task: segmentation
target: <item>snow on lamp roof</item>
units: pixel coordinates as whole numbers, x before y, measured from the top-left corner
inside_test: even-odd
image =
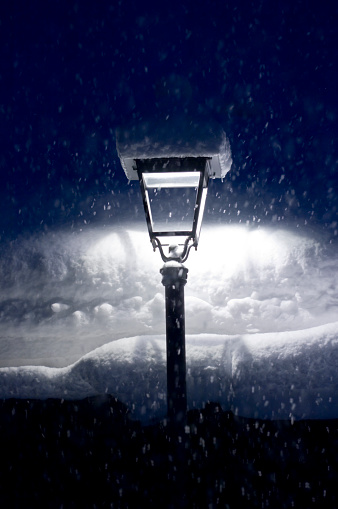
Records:
[[[220,125],[211,121],[194,122],[184,117],[169,118],[161,123],[147,121],[133,125],[129,128],[119,128],[116,133],[117,139],[117,149],[121,164],[129,180],[137,180],[138,176],[133,168],[135,159],[169,158],[202,157],[210,158],[210,178],[223,178],[230,170],[232,162],[230,143],[225,133]]]

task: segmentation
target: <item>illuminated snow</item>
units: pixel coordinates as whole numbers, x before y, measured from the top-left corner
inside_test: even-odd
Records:
[[[306,330],[279,333],[247,334],[232,336],[204,334],[187,336],[188,401],[189,407],[200,407],[209,400],[220,402],[224,407],[244,416],[264,418],[330,418],[338,416],[338,404],[336,392],[338,380],[336,367],[338,359],[338,322]],[[5,368],[0,369],[0,397],[78,399],[105,393],[111,393],[128,405],[134,416],[142,419],[165,415],[166,370],[165,365],[165,337],[144,335],[112,342],[97,349],[85,356],[76,363],[66,368],[29,367]]]
[[[338,275],[336,250],[318,236],[277,229],[216,226],[204,226],[198,252],[190,255],[187,265],[189,272],[185,291],[189,406],[199,406],[208,399],[214,399],[242,415],[275,418],[338,417],[336,368],[338,353]],[[76,235],[66,233],[21,239],[3,249],[0,268],[2,279],[0,319],[0,397],[49,397],[80,398],[109,391],[129,405],[135,416],[163,415],[165,411],[165,385],[164,290],[159,272],[162,265],[158,253],[153,253],[143,226],[123,229],[87,231]]]

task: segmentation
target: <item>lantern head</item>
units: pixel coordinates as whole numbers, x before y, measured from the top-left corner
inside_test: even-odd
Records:
[[[117,148],[121,163],[126,175],[129,180],[139,179],[148,230],[153,249],[159,248],[163,261],[174,260],[185,261],[192,246],[197,248],[210,178],[223,178],[230,169],[232,161],[229,143],[223,131],[194,128],[185,130],[186,139],[184,144],[179,134],[181,129],[169,129],[169,133],[160,128],[154,128],[154,133],[149,133],[149,124],[130,130],[119,130],[117,134]],[[163,250],[163,246],[171,246],[167,257]]]

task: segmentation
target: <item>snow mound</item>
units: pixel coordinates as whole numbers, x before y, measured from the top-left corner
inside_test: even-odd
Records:
[[[151,335],[156,338],[165,332],[164,291],[159,270],[162,265],[159,255],[153,253],[143,225],[128,228],[90,229],[75,235],[67,232],[59,232],[20,239],[3,248],[0,263],[1,286],[0,291],[0,366],[41,365],[52,367],[67,367],[101,345],[127,337]],[[338,266],[335,246],[325,245],[315,237],[304,235],[299,231],[274,228],[255,228],[205,225],[198,252],[190,255],[187,265],[189,272],[185,290],[186,334],[210,333],[224,336],[304,330],[336,321],[338,310]]]
[[[247,334],[234,336],[210,334],[188,335],[186,339],[188,403],[189,408],[201,407],[208,401],[219,401],[225,410],[230,409],[241,416],[271,419],[338,418],[338,403],[337,394],[338,376],[336,368],[338,359],[338,322],[306,330],[260,334]],[[155,337],[148,335],[122,339],[112,342],[94,350],[67,368],[28,367],[0,368],[0,398],[53,398],[76,399],[107,393],[112,394],[127,405],[134,417],[143,420],[162,417],[166,414],[166,341],[163,335]]]

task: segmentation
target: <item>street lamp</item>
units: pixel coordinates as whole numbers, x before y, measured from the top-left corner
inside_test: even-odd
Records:
[[[182,130],[182,123],[176,128],[171,124],[165,124],[166,129],[153,127],[148,123],[137,128],[118,130],[117,135],[117,148],[121,163],[128,180],[139,180],[149,235],[154,251],[159,249],[164,265],[160,271],[165,291],[167,360],[167,394],[168,418],[171,423],[179,425],[184,423],[187,408],[186,379],[184,285],[186,284],[188,270],[183,264],[187,259],[192,246],[197,249],[210,178],[223,178],[230,169],[232,161],[229,143],[222,129],[217,126],[201,126],[191,123]],[[169,247],[168,254],[164,253],[164,246]]]

